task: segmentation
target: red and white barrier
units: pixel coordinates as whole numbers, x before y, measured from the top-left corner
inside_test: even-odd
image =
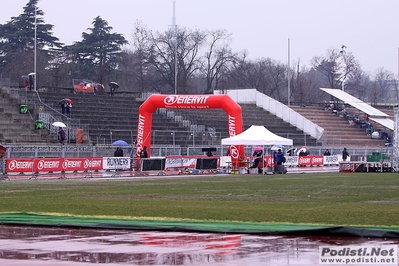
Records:
[[[6,173],[17,173],[23,174],[63,172],[80,172],[108,170],[123,169],[127,170],[131,169],[131,157],[90,157],[88,158],[10,158],[6,160]],[[341,156],[335,155],[330,156],[287,156],[285,166],[290,167],[322,166],[325,165],[338,165],[342,160]],[[205,156],[165,156],[165,171],[169,170],[195,169],[198,158],[210,158]],[[231,161],[227,160],[226,156],[220,157],[216,156],[211,158],[217,158],[217,167],[220,168],[231,166]],[[264,156],[264,167],[270,167],[274,165],[272,156]]]
[[[6,173],[41,173],[64,172],[77,172],[81,171],[83,172],[100,170],[119,169],[130,169],[131,164],[130,161],[130,157],[90,157],[88,158],[11,158],[6,160]]]

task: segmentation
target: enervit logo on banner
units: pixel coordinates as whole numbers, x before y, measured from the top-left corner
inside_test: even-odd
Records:
[[[49,169],[58,168],[60,163],[60,161],[59,160],[53,161],[48,161],[40,160],[37,165],[37,168],[39,171],[45,169]]]
[[[139,114],[138,123],[137,133],[136,144],[136,153],[139,157],[139,154],[143,147],[144,139],[144,128],[146,117],[141,114]]]
[[[229,115],[228,118],[228,125],[229,137],[232,137],[236,135],[236,118],[234,117]]]
[[[80,168],[82,163],[80,160],[69,160],[65,159],[62,165],[62,168],[65,169],[76,168]]]
[[[12,160],[9,164],[8,169],[11,171],[15,170],[32,169],[34,163],[32,161],[26,162],[22,161],[20,162],[16,160]]]
[[[230,150],[231,156],[232,158],[237,159],[239,158],[239,152],[236,146],[231,146]]]
[[[99,167],[101,166],[102,159],[94,159],[90,160],[88,159],[84,161],[84,167],[85,169]]]
[[[170,95],[164,98],[164,104],[168,106],[175,105],[175,104],[179,105],[196,104],[206,104],[207,100],[210,97],[208,96],[194,96],[186,95],[188,96],[174,95]]]
[[[319,246],[319,264],[328,264],[351,265],[357,265],[355,264],[363,265],[367,264],[374,265],[397,265],[397,245],[385,245],[381,246]]]

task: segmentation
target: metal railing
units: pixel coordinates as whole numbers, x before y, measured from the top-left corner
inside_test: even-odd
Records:
[[[3,145],[7,149],[5,158],[33,158],[56,157],[74,158],[97,157],[95,156],[104,157],[112,156],[117,146],[107,145],[71,145],[71,144],[63,146],[59,145],[18,145],[11,144],[7,145]],[[152,145],[150,151],[152,157],[175,155],[178,156],[187,156],[206,155],[202,150],[203,146],[198,145],[196,146],[181,147],[168,145]],[[376,152],[385,154],[388,156],[393,156],[393,147],[346,147],[351,156],[356,155],[364,156],[371,155]],[[323,155],[326,149],[330,149],[331,155],[341,155],[343,147],[339,146],[323,146],[315,147],[309,146],[310,155]],[[220,145],[211,145],[217,150],[212,155],[219,156],[224,156],[228,148],[229,147]],[[136,146],[132,145],[122,147],[124,154],[135,157]],[[245,156],[251,156],[253,152],[253,146],[244,146]],[[265,146],[265,155],[271,154],[271,146]]]
[[[66,115],[61,113],[55,109],[52,105],[47,104],[41,100],[40,96],[39,91],[28,91],[28,89],[16,88],[2,88],[6,90],[9,95],[13,95],[20,100],[26,104],[32,105],[34,113],[28,112],[33,122],[35,119],[43,121],[43,127],[49,130],[50,134],[54,134],[57,135],[58,131],[57,127],[52,126],[53,123],[59,121],[65,123],[67,126],[67,130],[66,130],[68,143],[70,143],[74,140],[76,140],[77,134],[77,129],[83,129],[84,134],[87,140],[89,138],[90,130],[90,126],[81,124],[80,119],[72,118]]]

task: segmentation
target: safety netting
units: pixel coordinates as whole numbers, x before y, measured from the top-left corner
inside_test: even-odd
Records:
[[[9,213],[0,213],[0,224],[5,225],[71,227],[106,229],[144,230],[171,231],[204,232],[243,234],[252,234],[312,236],[347,236],[366,237],[389,238],[399,238],[399,227],[377,226],[332,226],[309,224],[260,223],[247,222],[225,221],[206,221],[184,220],[174,220],[152,219],[109,217],[79,216],[60,214],[50,214],[19,212],[11,212]]]

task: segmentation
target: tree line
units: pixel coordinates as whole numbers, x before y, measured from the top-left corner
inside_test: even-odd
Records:
[[[33,72],[35,48],[36,44],[37,87],[71,88],[73,79],[89,80],[106,85],[110,82],[118,82],[120,90],[131,92],[153,92],[167,94],[209,94],[216,90],[223,90],[239,88],[254,88],[279,101],[300,104],[310,104],[324,101],[330,97],[318,88],[324,87],[341,89],[365,101],[373,103],[398,101],[398,83],[393,73],[380,67],[373,76],[364,72],[352,52],[344,45],[338,48],[327,50],[325,55],[313,57],[310,68],[300,65],[299,59],[292,67],[268,57],[249,60],[246,51],[234,52],[230,46],[232,35],[224,30],[193,30],[180,27],[169,28],[166,32],[153,32],[139,21],[135,22],[130,42],[121,34],[113,32],[113,28],[98,15],[93,19],[91,27],[81,34],[81,40],[69,45],[62,44],[57,37],[52,34],[53,25],[44,23],[44,13],[38,6],[39,0],[29,0],[23,9],[23,13],[0,25],[0,73],[2,77],[7,77],[14,81],[21,82],[21,76]]]

